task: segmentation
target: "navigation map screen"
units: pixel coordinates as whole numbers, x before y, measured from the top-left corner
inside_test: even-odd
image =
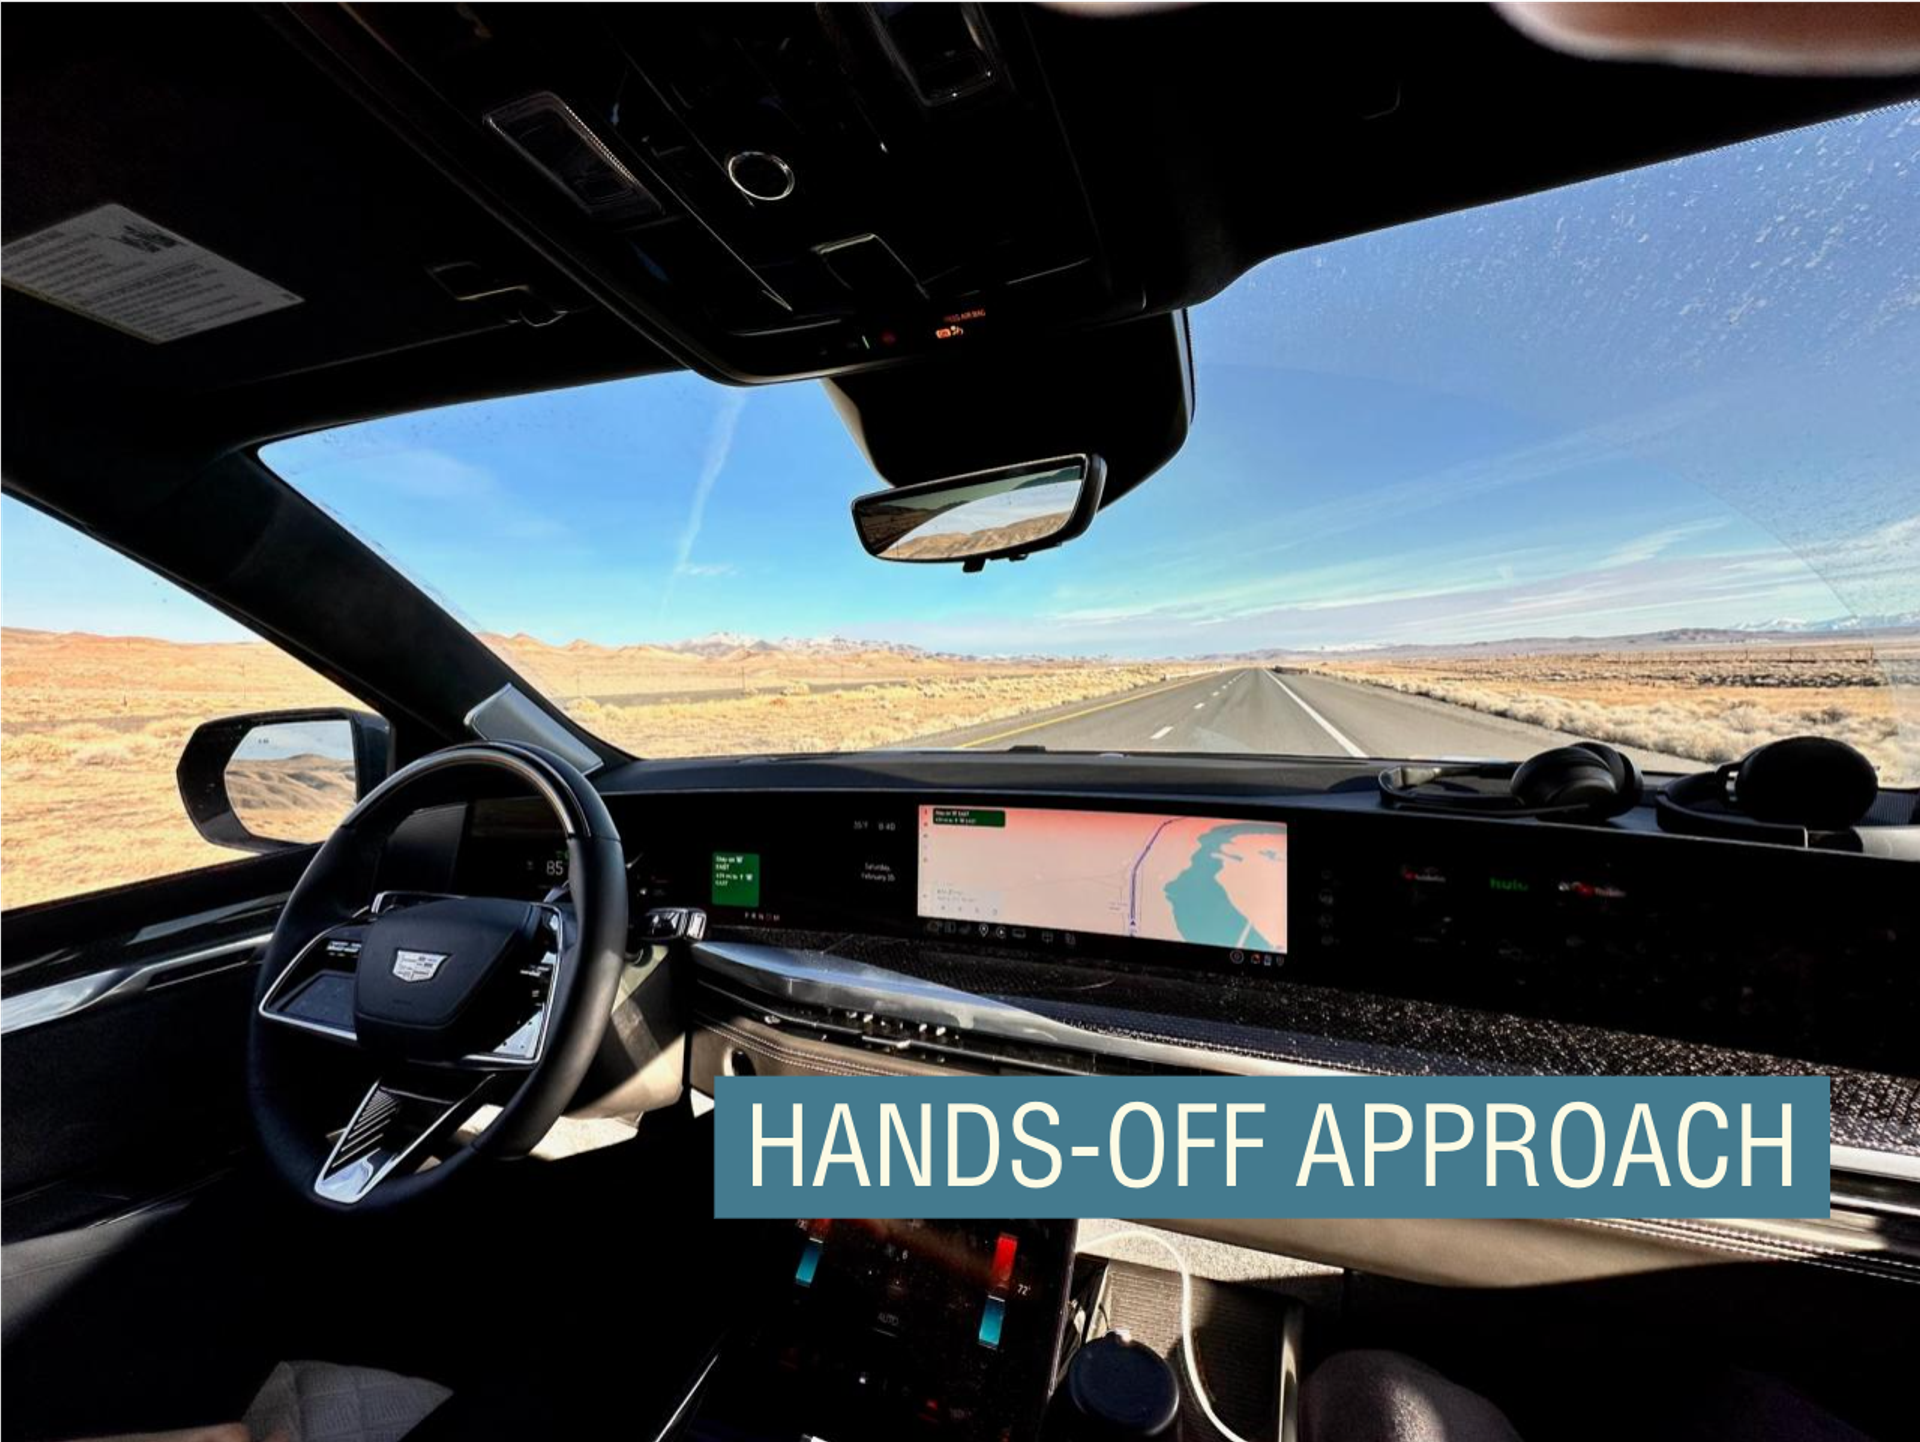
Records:
[[[922,805],[918,822],[918,911],[921,918],[956,923],[989,939],[1052,942],[1059,935],[1071,945],[1077,933],[1143,938],[1264,955],[1284,954],[1287,948],[1287,829],[1284,823],[1156,814]]]

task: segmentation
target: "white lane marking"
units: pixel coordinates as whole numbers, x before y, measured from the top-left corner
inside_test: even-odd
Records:
[[[1169,725],[1161,728],[1153,734],[1149,739],[1155,741],[1159,740],[1169,734],[1173,727]]]
[[[1204,709],[1206,702],[1196,703],[1193,709],[1197,710]]]
[[[1270,679],[1312,720],[1317,724],[1351,757],[1361,758],[1367,754],[1275,675],[1271,672],[1266,672]]]

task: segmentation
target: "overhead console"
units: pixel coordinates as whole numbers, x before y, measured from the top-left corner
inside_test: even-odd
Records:
[[[638,318],[698,367],[746,379],[811,374],[902,356],[977,350],[999,336],[1138,314],[1142,299],[1111,274],[1019,6],[850,4],[746,6],[426,6],[300,7],[297,17],[360,84],[372,85],[389,119],[516,223],[573,260],[583,287]],[[443,283],[482,289],[496,278],[458,273]]]

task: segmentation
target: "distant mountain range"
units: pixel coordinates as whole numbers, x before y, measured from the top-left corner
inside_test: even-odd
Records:
[[[1920,611],[1892,615],[1842,618],[1814,622],[1785,618],[1728,628],[1677,628],[1651,632],[1593,636],[1529,636],[1470,643],[1333,645],[1315,648],[1288,648],[1242,653],[1233,657],[1204,657],[1209,660],[1316,657],[1343,655],[1391,656],[1537,654],[1674,649],[1787,644],[1822,639],[1868,638],[1886,635],[1908,635],[1920,629]]]
[[[841,636],[763,638],[732,632],[720,631],[687,640],[661,644],[661,649],[709,658],[775,652],[826,656],[863,654],[881,652],[905,656],[918,656],[935,654],[918,647],[895,643],[849,639]]]
[[[1052,667],[1067,664],[1109,661],[1104,657],[1063,657],[1013,653],[969,654],[933,650],[905,643],[834,636],[765,638],[737,632],[719,631],[684,640],[611,646],[582,640],[553,644],[522,633],[510,635],[483,633],[480,638],[498,651],[537,663],[544,658],[579,665],[653,665],[691,669],[705,663],[752,667],[805,665],[876,669],[935,666],[943,670],[981,664]]]
[[[1920,627],[1920,612],[1906,612],[1892,615],[1836,618],[1812,622],[1790,618],[1780,618],[1734,628],[1740,632],[1777,634],[1840,634],[1887,630],[1900,630]]]
[[[1866,638],[1920,630],[1920,611],[1899,614],[1810,621],[1787,617],[1727,628],[1677,628],[1651,632],[1593,636],[1528,636],[1469,643],[1358,643],[1308,647],[1278,647],[1153,659],[1231,664],[1257,664],[1270,660],[1349,656],[1483,655],[1671,649],[1788,644],[1824,639]],[[869,664],[891,657],[898,662],[1057,664],[1066,661],[1098,664],[1116,662],[1113,656],[1058,657],[1029,653],[967,654],[933,650],[905,643],[831,636],[765,638],[738,632],[721,631],[679,641],[610,648],[578,640],[558,647],[523,635],[485,638],[511,651],[571,653],[576,656],[655,655],[666,661],[766,662],[859,660]]]

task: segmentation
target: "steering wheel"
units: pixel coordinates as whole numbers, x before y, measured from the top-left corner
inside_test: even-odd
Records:
[[[266,952],[251,1018],[248,1054],[251,1111],[260,1143],[273,1169],[309,1200],[326,1208],[385,1209],[443,1189],[480,1157],[525,1155],[546,1134],[581,1084],[606,1030],[623,965],[627,926],[626,879],[621,841],[603,800],[577,769],[549,751],[516,743],[461,744],[423,757],[390,777],[356,805],[314,857],[282,910]],[[503,781],[545,801],[567,843],[567,888],[540,902],[497,897],[374,892],[377,866],[394,829],[417,811],[497,793]],[[315,1114],[320,1041],[355,1052],[373,1079],[356,1109],[344,1119]],[[478,1107],[492,1102],[501,1110],[471,1140],[442,1146]],[[418,1170],[430,1153],[438,1164]]]

